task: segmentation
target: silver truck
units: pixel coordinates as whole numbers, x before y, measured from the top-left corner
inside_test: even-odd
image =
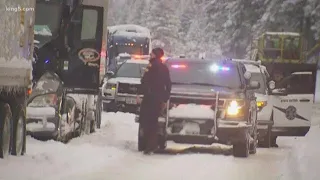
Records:
[[[4,158],[11,154],[18,156],[23,155],[26,151],[26,119],[25,115],[26,111],[26,100],[28,95],[31,91],[32,70],[33,48],[34,41],[33,34],[35,0],[0,0],[0,33],[1,31],[0,42],[1,46],[0,51],[0,157]]]
[[[105,82],[102,88],[103,106],[105,111],[127,111],[132,113],[136,113],[139,106],[136,101],[136,97],[140,86],[140,80],[144,72],[144,69],[149,65],[149,61],[145,60],[135,59],[126,60],[123,64],[121,64],[115,72],[111,71],[107,72],[108,77]]]

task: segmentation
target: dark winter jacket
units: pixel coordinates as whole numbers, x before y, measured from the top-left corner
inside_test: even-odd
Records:
[[[169,99],[171,90],[171,81],[169,71],[166,65],[165,65],[158,59],[152,59],[145,72],[141,80],[141,94],[145,95],[144,96],[144,99],[153,100],[162,102],[166,102]]]

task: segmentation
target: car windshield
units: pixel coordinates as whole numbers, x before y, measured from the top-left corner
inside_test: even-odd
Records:
[[[35,35],[46,36],[51,36],[56,33],[57,33],[58,29],[59,23],[60,4],[52,4],[42,3],[38,3],[36,4],[35,19],[35,28],[34,26]]]
[[[118,70],[116,74],[116,77],[120,77],[137,78],[141,78],[143,74],[144,70],[147,66],[147,64],[137,63],[125,63],[121,65],[121,66]]]
[[[256,93],[262,94],[266,94],[266,90],[267,92],[266,88],[267,88],[266,84],[266,80],[263,74],[261,73],[251,73],[251,81],[258,81],[260,84],[260,88],[253,91]]]
[[[230,64],[221,66],[218,64],[211,63],[195,62],[190,62],[186,63],[169,63],[167,64],[169,68],[170,72],[171,80],[174,83],[191,84],[195,83],[196,84],[206,84],[210,85],[210,84],[218,86],[237,89],[241,87],[241,83],[238,71],[234,64]]]

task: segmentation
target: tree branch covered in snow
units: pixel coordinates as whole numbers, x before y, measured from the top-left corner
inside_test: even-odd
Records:
[[[184,54],[193,56],[197,56],[201,52],[212,52],[238,58],[242,58],[249,53],[249,47],[253,38],[266,31],[283,31],[299,32],[303,29],[307,40],[312,44],[315,40],[320,39],[320,2],[317,0],[232,0],[227,1],[213,0],[114,0],[110,0],[109,24],[113,25],[127,23],[135,23],[147,27],[151,30],[155,46],[160,46],[164,48],[168,54]]]

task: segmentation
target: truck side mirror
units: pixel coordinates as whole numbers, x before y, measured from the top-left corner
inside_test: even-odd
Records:
[[[268,86],[270,90],[274,90],[276,86],[275,81],[269,81]]]
[[[248,71],[247,70],[244,74],[244,78],[247,80],[250,80],[251,78],[251,73]]]

